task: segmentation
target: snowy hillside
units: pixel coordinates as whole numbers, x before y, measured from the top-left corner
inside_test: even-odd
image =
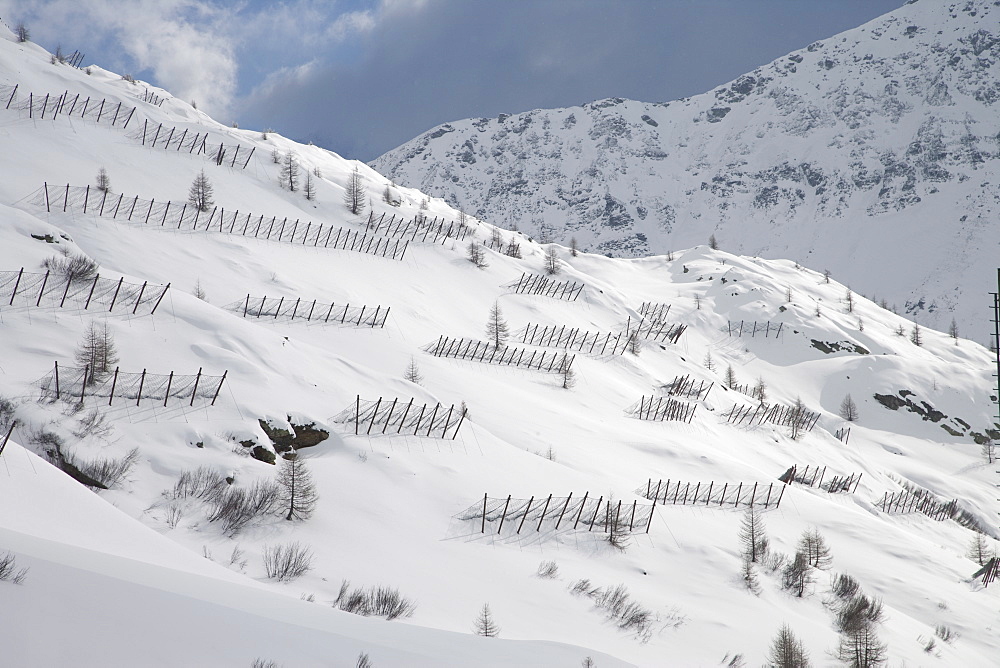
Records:
[[[0,456],[0,557],[9,552],[27,572],[21,584],[0,580],[0,642],[16,664],[249,666],[256,658],[283,666],[356,665],[365,653],[373,666],[565,666],[760,665],[783,623],[789,626],[818,665],[843,665],[833,656],[854,631],[836,621],[852,600],[843,573],[885,609],[858,622],[895,665],[988,665],[1000,650],[992,629],[1000,586],[983,587],[968,546],[996,547],[996,465],[986,464],[982,444],[997,433],[989,352],[977,343],[919,327],[791,260],[766,260],[698,247],[643,259],[617,259],[539,244],[472,219],[339,156],[268,133],[223,127],[169,94],[96,68],[78,71],[1,32],[0,88],[11,104],[0,112],[0,221],[0,429],[13,435]],[[793,557],[804,533],[815,529],[829,548],[832,565],[807,566]],[[289,578],[265,558],[295,544],[308,570]],[[287,499],[289,470],[308,471],[318,498]],[[769,539],[752,541],[757,561],[745,562],[740,527],[750,516]],[[200,212],[188,196],[203,169],[214,201]],[[343,204],[355,178],[372,200],[357,216]],[[486,329],[493,307],[510,336],[498,350]],[[288,153],[299,170],[297,190],[288,189]],[[110,357],[107,371],[88,383],[83,378]],[[850,395],[856,420],[841,418]],[[111,191],[97,188],[103,166]]]
[[[549,225],[551,239],[567,245],[574,236],[584,249],[628,258],[704,244],[713,233],[725,250],[771,258],[794,258],[818,270],[828,269],[843,282],[931,326],[947,329],[953,315],[967,336],[986,342],[982,296],[991,284],[998,244],[995,223],[1000,178],[995,121],[1000,100],[998,9],[992,0],[920,0],[860,27],[803,48],[702,95],[662,104],[610,98],[576,107],[451,122],[435,128],[371,162],[375,168],[398,182],[441,197],[492,223],[517,226],[537,239]]]

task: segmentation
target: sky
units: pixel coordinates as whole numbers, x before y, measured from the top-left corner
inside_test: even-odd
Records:
[[[252,129],[268,128],[300,142],[311,142],[353,159],[370,160],[439,124],[460,119],[576,105],[614,96],[658,103],[705,92],[789,52],[867,22],[902,5],[904,0],[311,0],[218,2],[214,0],[0,0],[0,18],[11,27],[23,20],[34,41],[51,50],[84,51],[86,61],[163,87],[222,122]]]

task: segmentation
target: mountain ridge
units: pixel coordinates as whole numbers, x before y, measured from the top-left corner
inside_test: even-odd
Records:
[[[535,238],[557,239],[567,246],[572,236],[588,251],[634,257],[704,243],[713,233],[725,249],[753,255],[796,258],[810,265],[829,269],[844,282],[934,327],[945,328],[953,316],[964,330],[986,340],[982,304],[971,297],[992,289],[992,258],[998,246],[992,223],[1000,188],[1000,141],[991,129],[999,96],[1000,37],[989,29],[998,10],[992,1],[948,3],[915,2],[861,26],[793,52],[702,95],[660,104],[612,98],[574,107],[451,122],[432,129],[369,163],[390,178],[433,194],[501,226],[515,221]]]

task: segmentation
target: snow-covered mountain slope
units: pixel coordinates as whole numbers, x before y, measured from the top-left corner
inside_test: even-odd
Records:
[[[805,47],[705,94],[665,104],[609,99],[574,107],[458,121],[441,125],[372,161],[374,167],[402,184],[419,187],[498,225],[518,225],[537,239],[546,224],[553,239],[568,245],[571,236],[590,251],[634,257],[705,243],[711,234],[729,251],[775,258],[794,258],[816,269],[828,269],[843,282],[932,326],[947,328],[953,315],[966,335],[985,342],[982,294],[993,286],[999,239],[996,229],[997,200],[1000,195],[1000,152],[996,123],[1000,99],[1000,10],[992,0],[919,0],[860,27]]]
[[[995,547],[996,467],[985,464],[979,442],[995,432],[990,352],[974,342],[922,328],[917,346],[913,323],[789,260],[766,260],[698,247],[640,260],[571,253],[474,220],[456,241],[457,211],[412,189],[389,187],[398,208],[380,200],[389,181],[363,166],[275,135],[225,128],[173,98],[156,107],[135,99],[144,89],[95,68],[88,74],[50,61],[47,53],[0,38],[0,82],[18,103],[0,111],[3,174],[0,187],[0,394],[12,402],[14,442],[0,456],[0,547],[30,569],[22,585],[0,580],[0,605],[4,649],[30,666],[58,664],[64,645],[32,650],[61,631],[81,644],[101,619],[124,626],[136,639],[117,647],[112,664],[248,665],[256,657],[286,665],[351,665],[365,651],[375,666],[579,666],[589,655],[597,666],[714,665],[739,653],[750,666],[764,661],[773,635],[786,622],[822,666],[839,643],[831,587],[834,573],[848,573],[886,606],[877,633],[895,664],[989,665],[1000,649],[991,628],[998,590],[971,578],[979,565],[965,555],[977,525]],[[760,591],[750,593],[741,578],[739,524],[750,504],[761,510],[773,554],[792,555],[803,531],[817,528],[831,548],[832,569],[811,569],[801,598],[782,588],[781,568],[756,567]],[[292,430],[319,497],[308,519],[287,521],[285,507],[268,509],[244,526],[227,524],[224,501],[276,480]],[[415,604],[412,616],[387,621],[334,610],[344,579],[354,587],[390,587]],[[119,372],[90,387],[76,382],[74,350],[94,324],[114,338]],[[269,577],[263,556],[294,541],[312,552],[311,569],[292,581]],[[295,151],[315,181],[316,199],[281,188],[271,151]],[[543,273],[549,251],[576,300],[525,293],[526,275]],[[100,276],[73,280],[43,265],[63,252],[93,257]],[[112,481],[115,463],[134,463],[109,489],[82,494],[35,455],[76,475]],[[355,168],[372,198],[373,218],[349,214],[342,199]],[[904,485],[946,504],[950,520],[902,510]],[[191,217],[187,189],[202,169],[214,188],[215,207]],[[132,114],[128,127],[71,107],[77,93]],[[498,352],[481,343],[494,304],[510,327],[510,347]],[[389,258],[400,217],[430,219],[405,233],[405,255]],[[501,637],[477,639],[471,632],[487,602]],[[54,118],[24,104],[48,92],[68,102]],[[798,430],[769,420],[801,400],[806,412]],[[606,612],[620,583],[636,606],[626,618]],[[189,144],[191,134],[248,160],[245,167]],[[647,420],[653,395],[658,409],[684,410],[688,421]],[[34,604],[54,606],[62,590],[66,612],[41,622]],[[559,373],[552,355],[570,353],[576,386]],[[847,393],[856,401],[859,420],[847,423],[838,414]],[[95,178],[103,165],[113,193],[97,192]],[[666,395],[686,375],[699,390]],[[766,411],[750,392],[760,379],[766,386]],[[956,634],[926,651],[940,625]],[[494,233],[521,258],[491,250]],[[826,492],[834,476],[851,481],[850,490]],[[794,464],[800,481],[786,486],[777,479]],[[487,262],[480,268],[468,260],[470,241]],[[220,616],[215,646],[202,628]],[[403,378],[411,361],[422,377],[419,384]],[[124,606],[92,606],[84,594]],[[662,321],[648,303],[671,306]],[[158,654],[153,634],[174,644]],[[362,419],[349,414],[362,401]]]

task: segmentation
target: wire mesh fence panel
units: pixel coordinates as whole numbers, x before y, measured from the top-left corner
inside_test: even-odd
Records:
[[[361,231],[286,217],[270,216],[219,207],[204,210],[188,202],[159,201],[105,191],[87,186],[52,186],[46,183],[29,197],[29,203],[48,212],[81,213],[151,228],[218,233],[316,248],[348,250],[402,261],[410,241],[379,236]]]
[[[454,405],[446,406],[442,404],[417,403],[414,398],[408,399],[381,397],[377,400],[366,400],[358,396],[353,404],[330,419],[331,422],[342,424],[353,430],[356,435],[377,436],[411,435],[432,438],[455,439],[464,421],[466,413],[465,409]]]
[[[727,321],[727,326],[726,330],[729,336],[740,337],[747,336],[754,338],[761,336],[765,338],[780,338],[783,327],[783,323],[772,323],[769,321],[762,322],[742,320],[738,322],[734,321]]]
[[[359,327],[383,328],[391,308],[379,305],[375,306],[327,303],[299,298],[250,297],[249,293],[245,299],[230,303],[224,307],[233,312],[240,313],[242,317],[288,321],[314,322],[324,324],[347,325]]]
[[[524,499],[516,499],[511,496],[498,498],[486,496],[454,516],[457,520],[477,523],[480,533],[512,534],[565,531],[580,531],[621,534],[648,533],[651,526],[654,504],[642,504],[636,501],[606,499],[602,496],[595,499],[588,492],[581,496],[556,497],[552,494]]]
[[[518,280],[504,285],[503,287],[510,289],[516,294],[540,295],[567,301],[576,301],[585,286],[581,283],[566,281],[560,282],[542,275],[523,273]]]
[[[177,374],[172,371],[167,374],[150,373],[145,370],[139,373],[88,365],[83,367],[62,366],[56,362],[52,370],[36,382],[40,390],[40,399],[53,401],[58,400],[85,404],[89,402],[105,402],[111,407],[116,399],[126,402],[134,401],[137,406],[143,400],[161,402],[166,407],[171,400],[188,403],[191,407],[200,399],[199,405],[209,402],[213,406],[227,376],[227,371],[220,376],[204,374],[201,369],[195,374]]]
[[[780,484],[776,487],[773,483],[749,483],[685,482],[678,480],[666,480],[649,478],[646,485],[636,489],[635,493],[659,505],[694,505],[719,508],[744,506],[768,508],[779,507],[786,485]]]
[[[422,349],[434,356],[480,362],[489,364],[558,373],[566,373],[571,369],[575,356],[567,353],[537,351],[504,345],[497,347],[494,343],[462,338],[457,339],[441,336],[437,341],[425,345]]]
[[[157,284],[126,282],[122,279],[103,278],[98,275],[88,278],[53,272],[25,272],[23,268],[17,271],[0,271],[0,309],[15,307],[40,307],[81,308],[98,312],[139,315],[153,314],[169,287]]]

